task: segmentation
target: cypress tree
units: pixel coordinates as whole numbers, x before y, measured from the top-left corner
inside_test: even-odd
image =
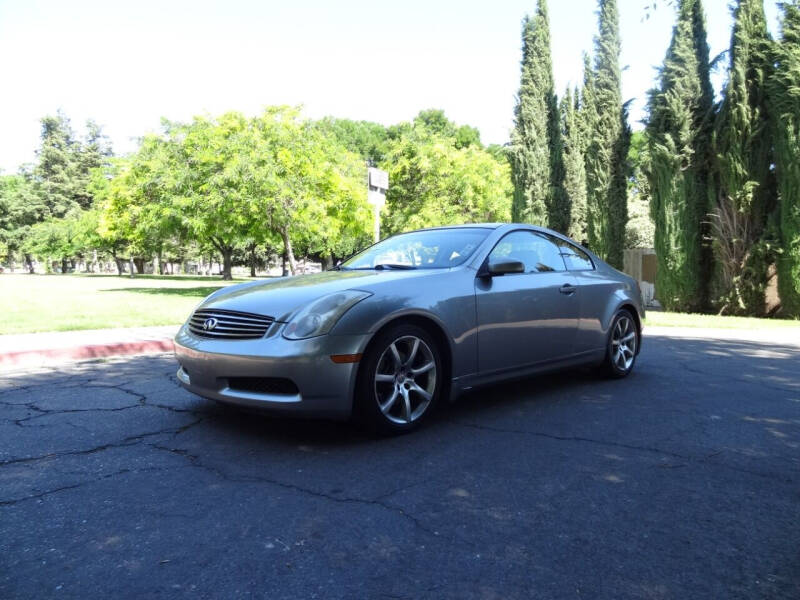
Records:
[[[778,263],[778,282],[782,308],[785,315],[800,317],[800,0],[792,0],[783,4],[782,37],[776,48],[776,67],[772,81],[772,101],[775,138],[775,161],[778,191],[780,200],[780,235],[782,250]]]
[[[767,29],[762,0],[739,0],[734,13],[734,25],[730,50],[730,71],[715,129],[713,143],[719,179],[716,207],[711,220],[715,251],[719,268],[715,295],[721,312],[760,314],[764,312],[764,292],[766,285],[770,234],[767,230],[768,218],[775,206],[775,184],[773,171],[772,132],[769,125],[766,83],[772,76],[771,42]]]
[[[514,194],[511,217],[516,221],[549,226],[565,232],[568,222],[568,209],[563,191],[563,160],[561,156],[560,128],[557,101],[554,91],[550,45],[549,21],[546,0],[539,0],[534,16],[524,18],[522,32],[523,50],[520,87],[515,114],[515,126],[511,138],[511,159]]]
[[[616,0],[599,0],[599,33],[595,40],[595,65],[592,78],[589,142],[586,156],[587,196],[587,231],[590,248],[616,268],[622,268],[625,233],[627,221],[627,157],[630,141],[630,130],[627,124],[627,110],[621,99],[621,73],[619,63],[620,48],[617,5]]]
[[[568,87],[562,99],[561,107],[563,139],[564,189],[570,208],[570,219],[567,234],[581,243],[586,239],[586,178],[582,131],[580,122],[578,98],[579,94],[576,89],[574,98]]]
[[[678,18],[660,75],[659,87],[650,91],[646,129],[649,149],[648,179],[650,183],[651,213],[655,226],[655,247],[658,260],[656,287],[659,300],[668,310],[698,311],[706,306],[710,259],[704,240],[707,234],[704,224],[712,191],[710,177],[713,94],[710,78],[709,52],[701,0],[679,0]]]
[[[583,84],[580,93],[578,116],[582,147],[585,155],[589,145],[596,118],[594,79],[590,57],[586,52],[583,55],[584,66],[583,73]]]

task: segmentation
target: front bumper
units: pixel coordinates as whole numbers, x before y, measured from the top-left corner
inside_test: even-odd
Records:
[[[287,340],[280,334],[285,324],[276,322],[272,324],[264,337],[256,340],[215,340],[195,337],[184,324],[175,337],[175,354],[180,366],[177,377],[184,388],[205,398],[279,414],[307,417],[346,419],[351,415],[358,363],[337,364],[332,361],[331,355],[356,354],[362,353],[369,339],[368,335],[343,336],[325,335],[305,340]],[[239,378],[275,378],[292,380],[296,390],[281,390],[280,393],[237,389],[235,382]]]

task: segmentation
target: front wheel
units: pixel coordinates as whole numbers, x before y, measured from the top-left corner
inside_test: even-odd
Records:
[[[384,331],[371,343],[360,368],[356,402],[359,414],[370,428],[382,433],[402,433],[416,428],[432,411],[437,402],[442,386],[442,364],[437,344],[427,331],[415,325],[400,324]]]
[[[603,369],[608,376],[615,378],[621,378],[626,376],[633,370],[639,345],[639,331],[632,315],[627,309],[621,309],[615,316],[612,322]]]

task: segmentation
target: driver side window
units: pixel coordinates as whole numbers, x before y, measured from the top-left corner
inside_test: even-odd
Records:
[[[520,261],[525,265],[525,273],[534,273],[560,271],[566,271],[564,262],[557,246],[542,235],[531,231],[514,231],[502,238],[489,255],[489,260],[508,259]]]

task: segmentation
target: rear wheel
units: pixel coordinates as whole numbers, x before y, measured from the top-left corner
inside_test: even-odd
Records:
[[[610,329],[606,356],[603,367],[607,375],[616,378],[621,378],[626,376],[633,370],[639,345],[639,331],[633,316],[627,309],[621,309],[615,316]]]
[[[433,337],[420,327],[408,324],[398,324],[381,333],[371,344],[361,364],[357,392],[357,408],[363,421],[374,430],[385,433],[400,433],[414,429],[431,413],[438,400],[442,386],[442,368],[440,351]]]

